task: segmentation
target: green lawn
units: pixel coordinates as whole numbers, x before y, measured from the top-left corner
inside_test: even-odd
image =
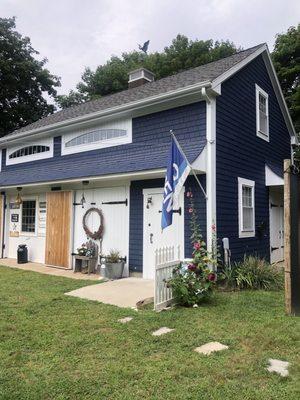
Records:
[[[92,283],[0,267],[0,400],[95,399],[118,399],[122,400],[149,399],[195,399],[250,400],[299,399],[300,364],[299,357],[300,319],[284,316],[283,292],[258,292],[220,293],[216,295],[212,304],[194,309],[179,309],[158,313],[148,310],[137,312],[65,296],[66,292]],[[290,376],[286,378],[265,371],[268,357],[290,361]],[[194,348],[209,341],[219,341],[228,345],[231,349],[209,356],[202,356],[194,352]],[[152,337],[151,332],[162,326],[175,328],[174,332],[161,337]],[[117,322],[117,318],[133,315],[135,320],[123,325]]]

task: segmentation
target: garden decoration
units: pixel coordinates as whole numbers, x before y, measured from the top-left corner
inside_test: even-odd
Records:
[[[75,259],[74,272],[81,272],[90,274],[91,272],[94,273],[96,272],[98,260],[98,245],[91,240],[90,240],[85,243],[82,244],[77,250],[78,254],[74,254]]]
[[[91,207],[93,208],[88,209],[84,215],[83,218],[83,227],[86,234],[89,238],[96,240],[102,240],[104,231],[104,219],[103,214],[101,210],[95,207]],[[87,219],[89,215],[94,212],[98,214],[100,218],[100,222],[98,230],[94,232],[91,231],[87,225]]]
[[[215,225],[212,226],[214,242],[212,252],[208,252],[205,242],[202,237],[199,226],[194,201],[193,194],[190,189],[187,193],[190,204],[188,210],[191,216],[190,224],[192,233],[191,238],[193,247],[192,260],[191,264],[183,263],[174,269],[172,278],[167,281],[167,285],[172,288],[173,295],[176,303],[185,306],[191,306],[198,305],[209,297],[212,293],[217,279],[217,275],[216,271],[218,262],[218,251],[216,235],[216,229]]]

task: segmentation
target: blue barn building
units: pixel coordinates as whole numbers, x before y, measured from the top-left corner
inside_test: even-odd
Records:
[[[192,190],[202,232],[210,250],[212,243],[212,225],[216,225],[218,239],[228,237],[233,261],[240,259],[246,254],[256,254],[274,262],[283,260],[283,160],[291,157],[291,144],[296,140],[293,126],[266,45],[262,44],[226,58],[155,81],[153,74],[144,68],[129,73],[129,89],[124,91],[60,111],[1,138],[1,167],[0,178],[2,218],[1,239],[2,257],[15,258],[18,245],[26,242],[31,261],[72,269],[72,254],[87,240],[82,221],[84,214],[92,207],[100,209],[103,215],[103,237],[100,249],[104,255],[112,248],[119,250],[126,260],[128,270],[143,273],[143,277],[152,279],[154,275],[155,253],[161,247],[172,246],[181,258],[191,256],[189,220],[189,202],[184,192]],[[191,174],[180,196],[180,207],[174,215],[174,223],[162,233],[160,228],[161,206],[165,171],[170,143],[170,129],[174,132],[186,155],[206,190],[206,200]],[[96,231],[99,227],[99,214],[91,213],[88,218],[89,230]]]

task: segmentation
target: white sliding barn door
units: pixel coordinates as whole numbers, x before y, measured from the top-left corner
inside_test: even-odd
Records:
[[[74,236],[74,252],[84,243],[89,240],[84,231],[82,221],[84,215],[89,208],[95,207],[101,209],[104,217],[104,232],[102,244],[102,254],[106,255],[111,249],[119,250],[122,257],[126,256],[128,261],[129,231],[129,187],[121,186],[123,187],[102,188],[92,189],[84,191],[86,202],[83,209],[81,205],[75,205]],[[94,231],[98,230],[100,219],[96,213],[92,213],[87,220],[87,224],[90,230]],[[75,203],[79,203],[82,195],[82,190],[78,190],[75,195]],[[127,205],[123,203],[127,198]],[[99,241],[95,242],[99,245]]]

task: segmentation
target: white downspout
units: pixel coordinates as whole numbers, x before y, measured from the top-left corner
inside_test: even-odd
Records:
[[[213,236],[212,225],[217,226],[216,215],[216,98],[212,97],[207,94],[206,88],[202,88],[202,95],[206,102],[206,139],[207,143],[206,172],[206,188],[207,198],[206,211],[207,215],[206,218],[207,248],[210,253],[213,247]]]

